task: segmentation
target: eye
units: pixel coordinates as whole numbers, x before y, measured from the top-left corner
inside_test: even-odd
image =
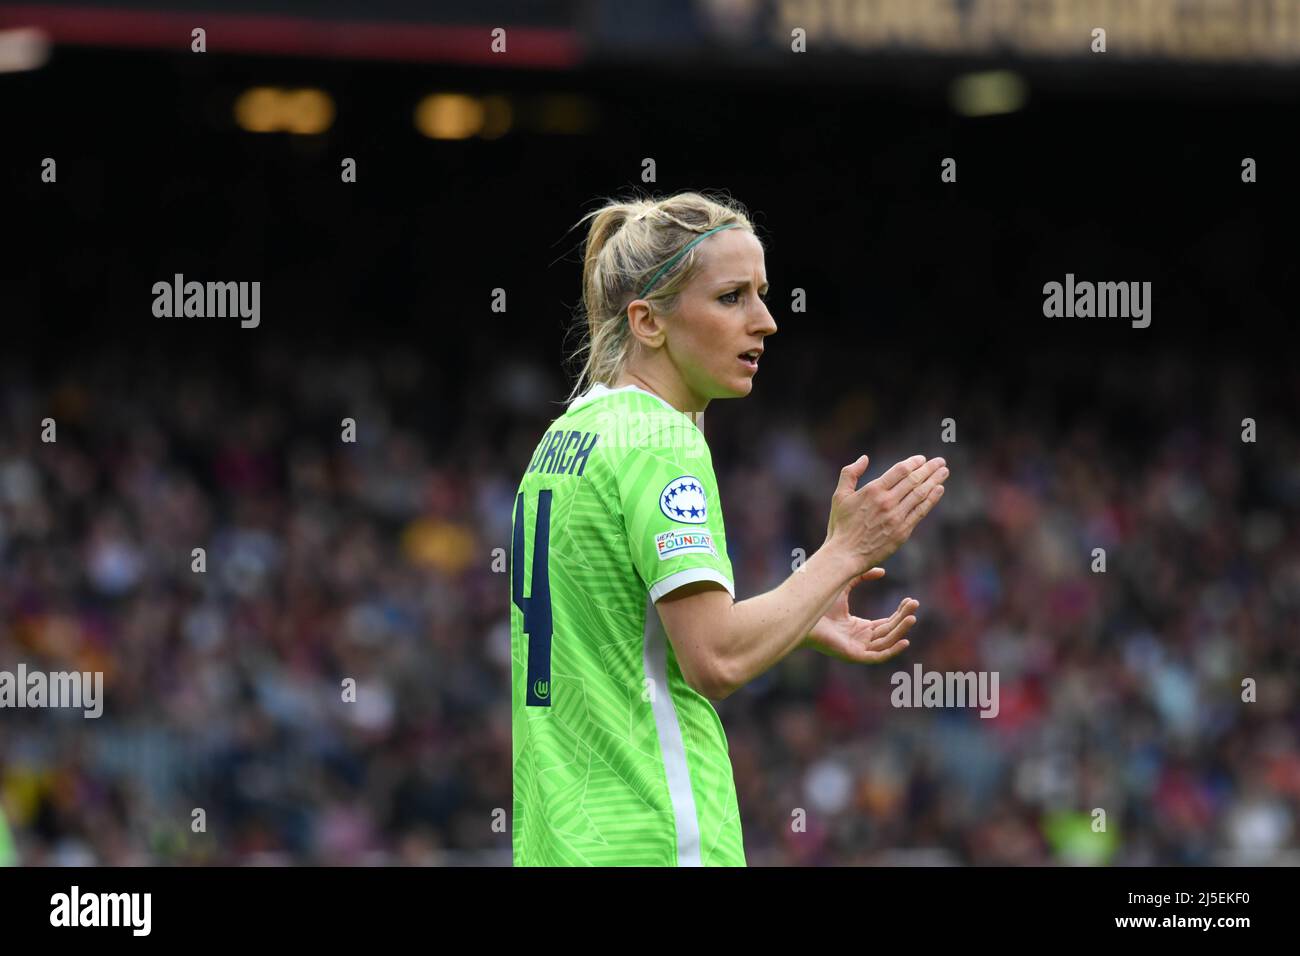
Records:
[[[738,297],[742,294],[742,289],[737,289],[719,296],[719,300],[727,304],[735,304],[739,301]],[[765,303],[768,301],[769,290],[765,290],[759,294],[760,300]]]

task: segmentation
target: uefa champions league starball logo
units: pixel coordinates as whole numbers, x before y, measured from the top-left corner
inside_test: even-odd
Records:
[[[703,486],[699,479],[690,475],[683,475],[668,483],[660,494],[659,501],[661,511],[673,521],[695,524],[704,524],[707,518],[706,503]]]

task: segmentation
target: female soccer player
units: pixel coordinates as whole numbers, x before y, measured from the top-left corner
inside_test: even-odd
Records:
[[[848,592],[856,583],[885,575],[878,565],[898,549],[941,496],[948,471],[942,458],[909,457],[858,490],[867,455],[844,467],[832,498],[826,540],[798,571],[768,593],[736,602],[720,497],[700,418],[711,399],[749,395],[767,337],[778,329],[766,305],[765,253],[742,207],[728,199],[683,192],[668,198],[612,202],[579,221],[591,220],[584,251],[585,362],[567,409],[544,434],[521,483],[514,507],[511,559],[512,606],[513,858],[516,865],[745,865],[742,835],[726,737],[711,700],[724,698],[802,646],[858,663],[883,663],[906,648],[918,603],[907,597],[889,618],[867,621],[849,614]]]

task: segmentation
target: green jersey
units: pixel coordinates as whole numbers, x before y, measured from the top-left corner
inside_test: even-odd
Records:
[[[714,580],[735,597],[717,485],[707,444],[692,419],[636,385],[613,389],[599,384],[571,403],[543,436],[519,488],[514,507],[511,559],[512,734],[513,738],[513,858],[515,865],[745,865],[737,799],[724,729],[710,701],[687,685],[653,603],[685,583]]]

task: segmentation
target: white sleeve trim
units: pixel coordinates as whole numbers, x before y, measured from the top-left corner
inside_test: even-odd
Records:
[[[716,569],[703,567],[685,569],[672,574],[651,586],[649,593],[651,599],[655,602],[672,591],[687,584],[705,580],[714,581],[723,585],[734,600],[735,596],[734,587],[732,583],[726,576]]]

